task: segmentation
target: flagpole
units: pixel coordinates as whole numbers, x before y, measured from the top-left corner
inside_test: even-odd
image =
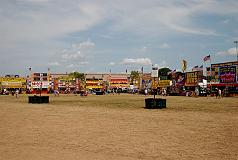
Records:
[[[212,87],[211,82],[212,80],[212,68],[211,55],[210,57],[210,94],[212,90]]]
[[[143,70],[144,70],[142,65],[141,71],[142,75],[141,76],[141,89],[143,89],[144,88],[143,83]]]
[[[203,70],[202,68],[203,74],[205,74],[204,67],[206,71],[206,66],[204,61],[203,64],[202,63],[203,67]],[[206,72],[206,78],[207,76],[207,70]]]

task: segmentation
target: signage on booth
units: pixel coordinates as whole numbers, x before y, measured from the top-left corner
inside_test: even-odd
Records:
[[[152,67],[152,70],[151,77],[155,78],[158,77],[158,67]]]
[[[43,82],[39,81],[33,81],[32,83],[31,81],[31,86],[34,88],[48,88],[50,84],[49,85],[49,81],[41,81]]]
[[[196,72],[187,72],[186,75],[185,85],[190,86],[194,86],[198,85],[199,82],[201,77],[202,72],[198,71],[194,71]]]
[[[223,67],[219,67],[219,72],[220,82],[223,83],[235,83],[236,81],[236,66],[221,66]]]
[[[170,80],[161,80],[159,81],[158,82],[158,87],[166,87],[170,86],[171,82]]]

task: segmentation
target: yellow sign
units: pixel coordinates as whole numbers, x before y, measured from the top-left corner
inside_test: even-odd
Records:
[[[62,76],[58,78],[58,80],[65,81],[69,81],[73,80],[73,78],[68,76]]]
[[[157,89],[158,83],[159,82],[155,79],[152,79],[152,87],[153,89]]]
[[[12,82],[18,82],[22,83],[26,82],[26,79],[25,78],[17,77],[1,77],[0,80],[0,82],[9,82],[7,83]]]
[[[0,80],[1,86],[5,88],[22,88],[26,87],[26,80],[25,78],[17,77],[1,77]]]
[[[187,61],[186,60],[182,60],[182,71],[185,71],[187,68]]]
[[[188,85],[197,85],[198,83],[198,72],[187,72],[186,75],[186,80],[185,84]]]
[[[166,87],[170,86],[170,80],[160,80],[158,83],[158,87]]]
[[[102,87],[103,86],[99,86],[93,85],[95,86],[86,86],[87,89],[101,89]]]

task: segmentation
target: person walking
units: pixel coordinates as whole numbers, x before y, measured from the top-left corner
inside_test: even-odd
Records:
[[[54,96],[59,96],[59,91],[55,89],[54,92]]]

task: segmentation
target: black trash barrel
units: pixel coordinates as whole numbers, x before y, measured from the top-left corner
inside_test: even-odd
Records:
[[[152,109],[159,109],[166,108],[166,99],[158,98],[153,99],[155,98],[146,98],[145,101],[145,108]]]
[[[41,104],[39,103],[49,103],[49,96],[29,96],[28,99],[28,103],[33,103],[33,104],[37,103]]]

